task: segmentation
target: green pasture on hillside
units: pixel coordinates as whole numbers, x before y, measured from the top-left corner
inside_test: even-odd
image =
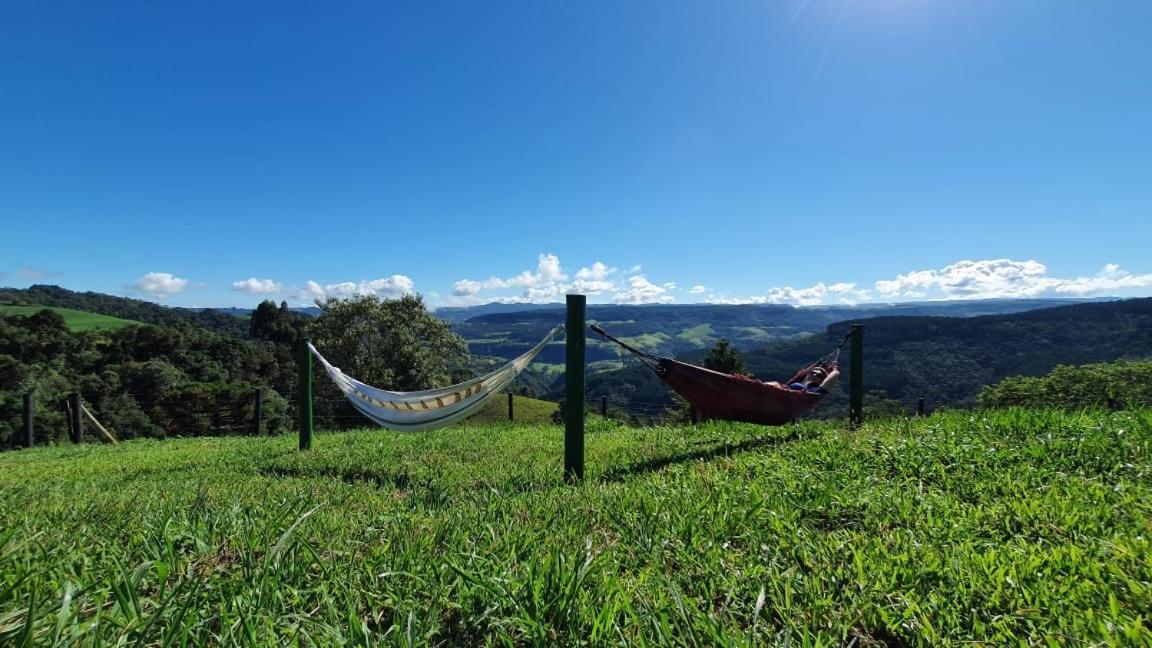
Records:
[[[558,403],[516,395],[514,399],[513,410],[515,421],[519,423],[546,423],[551,422],[552,416],[558,409]],[[499,394],[488,402],[481,411],[467,419],[462,425],[474,426],[504,423],[508,421],[508,410],[507,395]]]
[[[298,452],[293,438],[203,438],[35,449],[0,456],[0,645],[717,645],[862,646],[1149,645],[1152,641],[1152,412],[1100,414],[1008,411],[984,414],[959,413],[867,424],[857,432],[815,421],[777,429],[728,424],[630,429],[599,420],[589,423],[587,482],[571,487],[561,480],[563,433],[559,426],[498,424],[407,435],[377,430],[317,434],[312,452]]]
[[[29,316],[46,309],[53,311],[62,316],[69,329],[76,332],[82,332],[107,329],[118,329],[135,325],[142,325],[140,322],[78,310],[54,307],[15,305],[0,305],[0,314],[11,316]]]

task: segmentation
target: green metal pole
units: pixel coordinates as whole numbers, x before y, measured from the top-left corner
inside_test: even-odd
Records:
[[[567,481],[572,482],[582,481],[584,477],[584,439],[585,399],[586,295],[570,295],[566,297],[567,313],[566,333],[565,406],[565,465],[564,474]]]
[[[23,395],[23,412],[21,434],[21,445],[25,448],[31,448],[34,444],[34,409],[33,392],[28,392]]]
[[[257,388],[254,393],[253,423],[252,434],[259,437],[262,429],[263,407],[263,388]]]
[[[71,418],[71,430],[72,436],[71,441],[76,444],[82,443],[84,436],[84,426],[82,412],[82,399],[79,392],[73,392],[69,398],[69,410]]]
[[[308,347],[309,339],[305,337],[299,341],[297,353],[298,373],[298,402],[299,424],[299,450],[310,450],[312,443],[313,425],[312,404],[312,360],[310,351]]]
[[[850,394],[849,421],[850,427],[854,429],[860,426],[863,422],[863,327],[860,323],[851,325],[850,366],[849,388]]]

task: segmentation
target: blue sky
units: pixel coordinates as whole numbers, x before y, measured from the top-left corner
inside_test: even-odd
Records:
[[[763,301],[813,303],[997,296],[1152,295],[1152,64],[1152,4],[1144,0],[789,0],[749,2],[294,3],[272,2],[10,2],[0,3],[0,285],[47,283],[190,305],[252,305],[264,297],[306,304],[315,296],[418,291],[436,305],[505,300],[553,301],[576,289],[601,302]]]

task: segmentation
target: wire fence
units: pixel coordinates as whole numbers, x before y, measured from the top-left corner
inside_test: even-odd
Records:
[[[0,448],[91,438],[91,423],[96,423],[117,438],[246,435],[250,436],[295,433],[298,428],[296,403],[270,389],[240,391],[196,389],[184,392],[158,393],[137,390],[105,394],[80,394],[80,401],[96,421],[90,422],[73,412],[69,397],[58,394],[0,403]],[[699,418],[686,401],[680,400],[631,400],[616,394],[589,394],[585,411],[627,425],[644,427],[677,423],[695,423]],[[375,425],[341,396],[313,394],[313,425],[319,429],[350,429]],[[923,415],[927,412],[923,399],[919,399],[910,415]],[[557,403],[557,411],[549,420],[562,423],[562,403]],[[518,421],[514,406],[507,420]],[[545,422],[536,414],[533,423]],[[502,406],[497,396],[495,407]]]

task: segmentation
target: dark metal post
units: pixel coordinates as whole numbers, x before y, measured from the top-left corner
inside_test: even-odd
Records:
[[[34,437],[33,428],[34,424],[33,395],[32,391],[23,395],[23,410],[21,434],[21,445],[25,448],[31,448],[34,444]]]
[[[863,422],[863,326],[859,324],[851,324],[850,369],[849,386],[850,396],[849,421],[851,429],[859,427]]]
[[[695,425],[699,422],[699,414],[698,410],[694,407],[690,407],[689,411],[691,423]]]
[[[564,476],[570,482],[582,481],[584,476],[584,442],[585,396],[586,296],[570,294],[566,296],[567,316],[566,330],[565,411],[565,461]]]
[[[607,418],[608,406],[608,395],[601,395],[601,403],[600,412],[603,417]]]
[[[312,375],[312,360],[309,348],[309,341],[306,337],[299,340],[297,352],[298,376],[298,406],[299,428],[299,450],[310,450],[312,443],[313,428],[312,393],[311,383]]]
[[[917,402],[917,417],[923,417],[925,414],[925,398],[919,398]]]
[[[507,396],[507,401],[508,421],[513,423],[514,419],[514,397],[513,393],[509,392]]]
[[[262,429],[263,389],[255,389],[254,398],[253,421],[253,427],[252,434],[255,436],[260,436]]]
[[[70,395],[69,399],[71,422],[72,442],[77,444],[83,442],[84,432],[82,409],[81,408],[82,403],[80,393],[77,392]]]

